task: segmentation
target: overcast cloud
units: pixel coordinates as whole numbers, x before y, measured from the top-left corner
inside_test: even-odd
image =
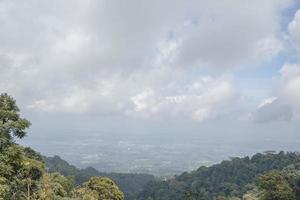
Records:
[[[73,113],[103,115],[117,115],[149,119],[156,118],[183,118],[197,121],[214,120],[221,117],[234,116],[237,120],[246,116],[252,116],[246,119],[250,121],[268,122],[275,120],[293,120],[300,110],[300,65],[298,61],[300,38],[300,11],[288,22],[282,23],[283,12],[295,5],[291,0],[256,0],[249,2],[235,0],[229,1],[179,1],[142,1],[138,0],[126,1],[107,1],[87,0],[65,1],[31,1],[0,0],[0,91],[12,94],[27,112],[52,113]],[[268,69],[268,79],[276,79],[274,86],[264,94],[265,100],[258,95],[253,105],[248,102],[249,96],[242,91],[236,80],[238,72],[264,68]],[[293,54],[291,60],[287,54],[285,64],[275,63],[277,70],[273,70],[271,64],[281,53]],[[261,103],[273,96],[277,99],[263,105]]]

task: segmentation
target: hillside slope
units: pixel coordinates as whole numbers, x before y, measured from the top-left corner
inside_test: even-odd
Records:
[[[254,182],[259,175],[272,170],[281,170],[290,165],[295,164],[300,162],[300,153],[288,153],[280,152],[276,154],[269,153],[265,154],[258,153],[251,157],[238,158],[234,158],[209,167],[201,167],[195,171],[189,173],[187,172],[166,181],[153,181],[147,184],[144,189],[139,195],[139,200],[151,199],[152,200],[172,200],[195,199],[211,200],[219,196],[231,196],[240,197],[248,191],[254,188]]]
[[[51,157],[43,157],[46,167],[49,172],[58,172],[66,176],[74,176],[75,182],[77,186],[90,179],[90,177],[97,176],[107,177],[113,180],[125,194],[125,199],[129,200],[130,199],[134,199],[136,195],[142,191],[145,185],[151,181],[155,181],[155,177],[153,175],[145,174],[138,174],[116,173],[104,173],[100,172],[94,168],[90,167],[83,169],[79,169],[69,163],[58,156]]]

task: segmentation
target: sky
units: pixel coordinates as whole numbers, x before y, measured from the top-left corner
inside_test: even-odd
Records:
[[[29,135],[43,135],[71,130],[75,136],[88,131],[104,131],[121,134],[142,134],[147,133],[159,136],[166,133],[177,136],[189,133],[203,135],[213,134],[224,137],[231,133],[251,136],[254,132],[261,137],[273,135],[285,137],[296,136],[299,129],[300,112],[300,3],[296,0],[258,0],[248,1],[230,0],[226,1],[214,0],[209,1],[201,0],[154,0],[150,1],[138,0],[121,1],[109,0],[47,0],[43,1],[33,0],[24,1],[10,0],[0,0],[0,91],[9,93],[16,99],[23,115],[31,121],[33,125]]]

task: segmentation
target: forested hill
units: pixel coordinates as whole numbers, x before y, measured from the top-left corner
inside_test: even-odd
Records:
[[[209,167],[201,167],[197,170],[189,173],[186,172],[167,181],[154,181],[149,183],[140,194],[138,200],[181,200],[185,199],[206,200],[216,199],[217,197],[224,196],[220,199],[226,199],[224,197],[238,197],[241,198],[247,191],[256,190],[257,188],[257,177],[260,175],[273,170],[277,170],[277,175],[272,174],[272,177],[280,176],[278,183],[269,183],[268,175],[265,181],[269,185],[274,185],[274,187],[279,188],[275,184],[283,184],[286,176],[284,172],[287,168],[292,170],[293,177],[288,177],[287,180],[290,184],[281,188],[289,187],[295,191],[299,186],[294,185],[299,178],[300,171],[294,167],[300,162],[300,153],[287,153],[281,152],[277,154],[269,153],[264,154],[258,153],[251,157],[238,158],[234,158]],[[284,197],[279,199],[297,199]],[[270,180],[276,180],[278,179],[270,178]],[[260,198],[264,200],[269,198]],[[285,191],[289,191],[287,188]],[[255,199],[254,197],[250,199]]]
[[[50,173],[54,172],[58,172],[66,176],[74,176],[75,181],[76,185],[80,185],[88,180],[92,177],[96,176],[107,177],[111,178],[119,187],[125,194],[125,199],[134,199],[137,194],[141,192],[146,184],[155,179],[153,175],[145,174],[139,174],[117,173],[106,173],[100,172],[95,169],[90,167],[83,169],[79,169],[74,166],[69,164],[69,163],[58,156],[51,157],[43,157],[47,169]]]
[[[251,157],[237,158],[232,158],[215,165],[208,167],[203,166],[195,171],[189,173],[187,172],[165,181],[160,181],[151,175],[141,174],[100,173],[95,169],[91,167],[83,169],[79,169],[57,156],[51,157],[43,157],[49,172],[58,172],[67,176],[74,176],[77,184],[84,182],[93,176],[101,176],[108,177],[115,181],[120,188],[125,194],[125,199],[130,200],[226,200],[233,200],[242,199],[249,200],[264,199],[259,196],[265,192],[272,194],[268,190],[274,190],[274,188],[281,188],[273,194],[281,196],[280,200],[300,200],[299,190],[300,182],[300,154],[296,152],[283,152],[275,153],[269,152],[267,153],[257,153]],[[266,185],[273,185],[273,188],[265,188]],[[265,200],[274,200],[272,196]]]

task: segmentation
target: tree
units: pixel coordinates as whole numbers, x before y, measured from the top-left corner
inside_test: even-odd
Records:
[[[39,182],[42,176],[45,171],[45,168],[43,163],[37,160],[31,159],[27,157],[24,157],[23,164],[22,168],[19,170],[17,178],[18,178],[19,182],[19,186],[20,188],[24,188],[23,191],[25,190],[24,195],[28,200],[32,199],[34,197],[38,197],[37,192],[39,188]]]
[[[7,186],[5,186],[6,193],[7,199],[30,199],[35,192],[37,191],[38,187],[38,183],[40,178],[45,171],[44,164],[37,160],[31,159],[25,156],[24,149],[18,145],[14,144],[6,147],[4,151],[0,152],[0,175],[1,179],[0,188],[3,188],[6,182]]]
[[[23,148],[15,144],[8,147],[4,151],[0,153],[0,176],[6,179],[9,184],[9,189],[10,199],[22,199],[23,197],[26,199],[31,199],[32,195],[37,191],[38,187],[38,183],[40,178],[45,171],[43,163],[37,160],[31,159],[25,156],[24,151],[23,153]]]
[[[89,200],[99,199],[104,200],[121,200],[125,199],[123,194],[111,179],[103,177],[91,177],[90,180],[83,184],[83,188],[77,188],[74,192],[73,198],[74,197],[75,198]]]
[[[79,187],[75,188],[72,192],[72,198],[70,199],[75,200],[98,200],[99,198],[99,196],[97,192],[84,187]]]
[[[0,176],[0,200],[4,200],[9,198],[9,193],[10,189],[9,184],[6,178]]]
[[[15,137],[19,138],[23,138],[26,134],[25,130],[30,126],[30,122],[29,121],[25,119],[20,117],[20,111],[17,105],[16,106],[16,101],[11,97],[7,94],[5,93],[0,95],[0,151],[2,151],[5,147],[9,145],[13,142],[13,138]]]
[[[42,178],[40,182],[39,199],[42,200],[57,200],[69,196],[70,193],[73,187],[73,180],[70,179],[65,177],[58,173],[50,173],[52,174],[45,173]]]
[[[254,190],[250,190],[252,191],[249,191],[245,194],[244,194],[242,199],[245,200],[258,200],[258,191]]]
[[[283,173],[278,171],[272,171],[262,175],[258,178],[257,185],[261,193],[260,196],[260,200],[294,200],[296,199],[292,189],[290,186]]]
[[[31,159],[38,160],[36,161],[44,162],[43,159],[42,155],[39,153],[35,151],[31,148],[30,147],[26,147],[23,149],[24,151],[25,156]]]

